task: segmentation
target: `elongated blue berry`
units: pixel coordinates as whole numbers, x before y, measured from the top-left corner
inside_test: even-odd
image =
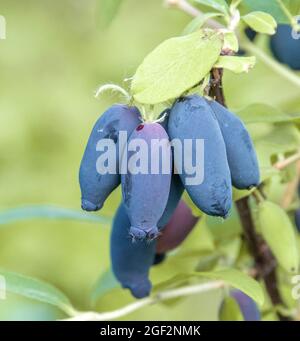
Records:
[[[160,229],[166,226],[169,222],[180,201],[180,199],[184,190],[183,184],[182,183],[178,174],[173,174],[171,180],[171,184],[168,199],[167,204],[163,213],[163,214],[158,223],[158,228]]]
[[[178,139],[184,147],[185,144],[188,148],[182,147],[183,153],[183,158],[175,157],[178,152],[174,147],[174,157],[175,165],[179,173],[184,186],[193,201],[201,210],[209,215],[226,217],[231,207],[232,196],[231,179],[230,172],[227,160],[225,144],[221,132],[220,128],[214,114],[204,98],[196,95],[179,98],[173,105],[169,118],[168,131],[173,143],[173,139]],[[185,160],[192,160],[194,165],[202,167],[203,171],[202,178],[197,175],[197,169],[193,175]],[[199,149],[200,141],[204,142],[204,155],[202,159],[203,150]]]
[[[260,178],[258,162],[253,143],[249,134],[244,124],[239,118],[224,107],[215,101],[208,101],[209,104],[216,116],[225,142],[228,162],[231,174],[231,177],[233,186],[239,189],[248,189],[259,184]]]
[[[131,135],[128,142],[128,155],[123,155],[123,159],[127,161],[128,168],[126,173],[121,176],[123,200],[131,223],[130,233],[133,238],[140,239],[154,239],[158,234],[158,223],[166,207],[169,195],[172,172],[172,163],[171,150],[168,136],[164,128],[159,123],[146,123],[138,126]]]
[[[156,248],[156,240],[148,241],[144,240],[142,241],[138,240],[132,241],[129,235],[130,223],[125,207],[122,203],[119,207],[114,218],[111,236],[111,244],[110,248],[111,254],[111,260],[113,272],[124,288],[128,288],[134,297],[141,298],[149,295],[151,288],[151,283],[148,278],[150,267],[163,261],[163,256],[159,255],[155,256]],[[182,185],[178,176],[173,175],[171,183],[171,187],[169,195],[168,202],[162,217],[158,223],[159,230],[163,229],[165,224],[168,223],[179,202],[183,189]]]
[[[110,247],[112,267],[113,272],[124,288],[128,288],[134,297],[141,298],[148,296],[151,290],[151,283],[148,278],[150,269],[154,261],[156,244],[156,240],[148,241],[143,240],[143,241],[138,240],[134,241],[129,237],[130,222],[127,215],[126,210],[123,204],[121,204],[118,209],[114,218],[111,235],[111,240]]]
[[[90,211],[94,211],[98,210],[102,207],[104,202],[112,191],[120,184],[119,167],[118,156],[119,158],[119,132],[122,131],[127,133],[128,137],[140,122],[139,115],[137,108],[124,105],[113,105],[99,118],[94,126],[90,136],[81,162],[79,174],[79,179],[81,191],[81,205],[83,210]],[[115,167],[116,173],[112,173],[100,174],[97,170],[97,161],[98,159],[104,151],[97,151],[98,142],[104,139],[111,139],[115,145],[116,149]]]

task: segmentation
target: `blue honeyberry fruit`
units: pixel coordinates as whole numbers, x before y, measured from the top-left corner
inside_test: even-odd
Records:
[[[250,297],[239,290],[233,290],[230,292],[230,296],[235,299],[238,304],[243,315],[245,321],[257,321],[261,320],[261,314],[256,303]]]
[[[128,137],[132,132],[141,122],[139,112],[137,108],[124,105],[113,105],[99,118],[94,126],[90,136],[81,162],[79,174],[79,179],[81,191],[81,205],[83,210],[90,211],[96,211],[100,209],[109,195],[120,183],[120,177],[118,173],[119,167],[118,156],[119,142],[118,144],[119,134],[118,136],[119,131],[127,132]],[[98,158],[103,152],[97,151],[96,149],[98,142],[103,139],[112,139],[116,146],[116,174],[106,174],[102,175],[98,173],[96,166]]]
[[[126,210],[123,204],[121,204],[118,209],[114,218],[111,235],[110,246],[112,269],[114,274],[123,287],[129,289],[134,297],[141,298],[148,296],[151,290],[151,283],[148,278],[150,268],[154,262],[156,245],[156,240],[148,241],[142,240],[132,241],[128,234],[131,225],[127,215]]]
[[[192,140],[192,148],[183,149],[186,154],[181,158],[176,157],[176,151],[174,147],[174,156],[175,166],[180,175],[183,184],[196,206],[208,215],[226,217],[231,207],[232,197],[231,176],[227,160],[225,144],[218,123],[212,110],[204,98],[197,95],[193,95],[180,98],[174,103],[169,117],[168,130],[171,139],[178,139],[184,146],[186,140]],[[190,184],[187,179],[191,177],[191,171],[187,172],[184,164],[185,157],[196,161],[199,153],[196,147],[199,140],[204,140],[204,159],[203,163],[204,173],[203,181],[197,184]]]
[[[277,27],[277,32],[270,39],[270,44],[271,50],[275,58],[280,62],[287,65],[291,68],[295,70],[300,70],[300,39],[294,39],[292,35],[292,28],[290,25],[282,24]]]
[[[300,209],[297,209],[295,212],[295,221],[296,227],[298,232],[300,233]]]
[[[157,225],[158,225],[159,230],[164,227],[168,224],[174,212],[178,206],[179,203],[184,190],[184,188],[180,178],[178,174],[173,174],[171,179],[171,183],[170,188],[167,204],[164,211],[162,216],[159,221]]]
[[[214,101],[207,101],[212,109],[218,121],[222,133],[226,148],[228,162],[231,174],[231,178],[233,186],[239,189],[248,189],[259,184],[260,180],[260,176],[258,162],[256,152],[250,136],[244,124],[239,118],[217,102],[213,100]]]
[[[137,152],[129,150],[127,156],[127,171],[121,177],[123,200],[125,206],[131,223],[130,234],[134,239],[152,239],[157,237],[158,233],[158,223],[163,214],[167,204],[169,196],[172,173],[172,158],[170,145],[167,133],[163,127],[157,123],[145,123],[139,125],[133,132],[130,137],[128,143],[128,148],[130,148],[131,143],[135,141],[143,141],[147,149],[147,155],[145,155],[146,151],[142,148],[136,148]],[[164,150],[169,165],[163,170],[162,162],[158,162],[157,168],[153,171],[152,167],[159,157],[155,151],[156,141],[164,140],[162,149]],[[135,162],[131,162],[133,157],[137,156],[138,151],[139,157]],[[152,161],[151,155],[154,156]]]
[[[141,298],[149,295],[151,288],[151,283],[148,278],[150,267],[161,263],[165,258],[163,254],[159,255],[156,254],[156,240],[148,241],[138,241],[133,242],[129,235],[130,223],[125,207],[121,204],[114,218],[111,237],[111,259],[113,272],[124,288],[128,288],[134,297]],[[163,214],[157,225],[161,231],[169,221],[179,202],[183,189],[180,179],[177,175],[173,175],[172,178],[170,191],[167,205]]]

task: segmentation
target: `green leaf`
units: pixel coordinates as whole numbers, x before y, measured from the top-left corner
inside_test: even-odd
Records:
[[[225,282],[229,285],[245,293],[261,306],[263,305],[264,301],[264,295],[263,290],[260,284],[255,280],[249,276],[240,271],[233,269],[226,269],[210,272],[201,272],[196,274],[200,276],[215,280],[221,280]]]
[[[225,0],[193,0],[196,2],[200,4],[208,6],[217,10],[225,14],[227,14],[229,13],[229,9],[227,4]]]
[[[111,268],[110,268],[105,271],[105,272],[101,274],[94,287],[92,291],[91,298],[93,303],[95,303],[99,298],[107,293],[112,290],[121,287],[119,283],[116,279],[113,273]]]
[[[227,219],[223,219],[214,217],[207,216],[207,224],[209,229],[213,235],[217,245],[217,250],[220,251],[220,244],[227,243],[228,239],[229,241],[233,240],[241,235],[242,231],[239,216],[236,209],[235,205],[233,205],[231,213]]]
[[[274,124],[270,123],[246,123],[247,129],[253,141],[255,141],[269,134],[274,128]]]
[[[277,22],[278,23],[290,23],[290,21],[288,17],[285,13],[277,0],[244,0],[243,2],[244,8],[248,11],[246,12],[256,11],[260,11],[268,13],[273,16],[273,17]],[[292,15],[296,15],[299,14],[299,8],[300,10],[299,2],[294,0],[284,0],[283,2],[284,4],[291,13]]]
[[[152,290],[152,294],[155,294],[159,292],[167,290],[176,288],[181,286],[187,283],[189,280],[190,275],[184,274],[178,274],[168,279],[158,283],[153,286]]]
[[[229,296],[225,297],[221,305],[219,312],[219,320],[222,321],[244,321],[244,318],[239,306],[239,305],[233,297]]]
[[[4,277],[7,291],[16,294],[35,300],[53,305],[57,307],[63,311],[68,315],[73,315],[75,310],[72,305],[68,298],[59,290],[50,284],[40,280],[16,273],[0,269],[0,274]]]
[[[235,33],[233,32],[226,32],[224,35],[224,41],[223,50],[228,50],[236,52],[238,52],[239,48],[239,44],[238,39]]]
[[[220,56],[214,67],[227,69],[235,73],[240,73],[247,72],[252,68],[253,68],[256,62],[256,58],[254,56],[250,57],[230,56]]]
[[[183,242],[179,248],[176,255],[178,254],[179,257],[183,257],[187,255],[195,254],[198,255],[203,254],[203,252],[213,252],[215,249],[214,239],[212,234],[210,230],[207,225],[206,220],[207,216],[203,214],[191,232]]]
[[[252,12],[242,17],[242,18],[248,26],[252,28],[253,30],[257,32],[271,35],[275,34],[276,30],[277,24],[275,20],[270,14],[258,11],[254,12]]]
[[[200,82],[211,69],[217,60],[220,54],[222,46],[222,35],[211,30],[201,30],[191,34],[181,37],[172,38],[165,41],[147,56],[137,70],[132,82],[131,90],[136,101],[147,104],[155,104],[179,97],[183,93]]]
[[[271,249],[278,262],[285,271],[295,273],[299,270],[299,256],[295,233],[292,223],[284,210],[279,206],[269,201],[265,201],[260,203],[258,211],[258,221],[261,233]]]
[[[291,115],[284,113],[279,109],[267,104],[259,103],[254,103],[238,111],[237,110],[237,115],[242,119],[244,123],[248,124],[255,123],[277,123],[295,121],[300,118],[300,113]]]
[[[261,181],[264,181],[272,176],[276,175],[279,172],[272,165],[271,158],[279,154],[283,154],[291,152],[295,152],[299,148],[300,142],[300,135],[299,131],[294,124],[288,123],[281,123],[281,124],[272,128],[269,133],[266,134],[261,137],[254,140],[255,148],[257,153],[261,175]]]
[[[201,14],[193,19],[189,23],[184,29],[182,33],[182,35],[186,35],[192,33],[197,30],[201,28],[205,23],[208,19],[220,16],[222,16],[222,14],[218,13],[203,13],[205,14]]]
[[[94,223],[100,223],[107,224],[111,222],[111,218],[98,216],[76,210],[53,206],[47,205],[35,205],[31,206],[27,206],[9,209],[0,211],[0,225],[2,225],[30,219],[38,219],[61,220],[69,220],[86,221]]]
[[[214,269],[217,265],[219,261],[223,256],[222,252],[216,251],[212,253],[211,252],[203,255],[201,256],[199,261],[197,265],[196,266],[195,270],[200,272],[201,271],[210,271]]]
[[[110,25],[114,18],[117,14],[119,9],[122,2],[122,0],[98,0],[99,2],[99,6],[97,14],[98,14],[98,22],[101,28],[104,29],[108,27]]]
[[[270,157],[273,155],[276,155],[280,153],[284,153],[293,152],[299,148],[300,142],[300,133],[293,123],[283,123],[274,127],[274,128],[270,133],[255,141],[255,145],[258,149],[258,147],[263,146],[268,148]]]

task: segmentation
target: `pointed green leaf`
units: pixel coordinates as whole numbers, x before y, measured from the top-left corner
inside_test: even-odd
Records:
[[[247,72],[254,67],[255,63],[256,63],[256,59],[254,56],[250,57],[230,56],[220,56],[214,67],[227,69],[235,73],[240,73]]]
[[[225,0],[193,0],[196,2],[200,4],[208,6],[217,10],[225,14],[228,14],[229,12],[228,4],[227,4]]]
[[[252,123],[276,123],[294,121],[300,119],[300,113],[292,114],[294,115],[289,115],[283,112],[279,109],[268,104],[260,103],[254,103],[236,112],[239,117],[243,120],[243,122],[247,124]]]
[[[221,280],[225,282],[229,285],[245,293],[261,306],[264,302],[264,294],[261,285],[255,280],[249,276],[240,271],[233,269],[226,269],[210,272],[205,272],[195,273],[199,276],[204,277],[211,279],[217,280]]]
[[[103,217],[98,215],[94,215],[76,210],[59,207],[48,205],[34,205],[32,206],[27,206],[8,209],[0,211],[0,225],[12,223],[25,220],[36,219],[62,220],[70,220],[85,221],[95,223],[100,223],[107,224],[111,222],[111,219],[107,217]]]
[[[52,285],[40,280],[20,274],[0,269],[0,274],[5,278],[6,291],[23,296],[28,298],[46,303],[53,305],[57,307],[63,311],[68,315],[73,315],[74,309],[71,303],[67,297],[59,290]]]
[[[295,233],[293,226],[287,214],[280,206],[268,201],[264,201],[259,205],[258,214],[258,219],[260,230],[264,238],[270,247],[275,257],[285,271],[295,273],[299,270],[299,256]]]
[[[246,8],[247,12],[258,11],[260,11],[268,13],[273,16],[278,23],[289,23],[289,19],[288,18],[277,1],[278,0],[243,0],[243,6]]]
[[[165,41],[147,56],[137,70],[132,82],[131,90],[136,101],[147,104],[155,104],[179,97],[183,93],[200,82],[211,69],[217,60],[220,54],[222,46],[222,35],[211,30],[201,30],[189,35],[169,39]]]
[[[276,30],[277,24],[275,20],[270,14],[262,12],[257,11],[255,12],[251,12],[241,18],[246,22],[246,24],[249,26],[255,31],[261,33],[272,35],[275,34]]]

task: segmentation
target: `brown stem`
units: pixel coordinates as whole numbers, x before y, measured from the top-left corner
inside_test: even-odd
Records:
[[[278,305],[283,303],[278,287],[276,272],[276,261],[269,247],[262,237],[256,233],[254,224],[249,204],[249,196],[236,201],[236,205],[240,218],[244,235],[249,247],[249,249],[255,261],[256,277],[257,279],[262,278],[265,284],[267,291],[274,306]],[[226,106],[222,85],[222,80],[223,70],[219,69],[213,69],[211,73],[211,80],[210,96],[214,98],[218,102],[224,106]],[[286,320],[287,318],[279,314],[278,313],[279,320]]]

